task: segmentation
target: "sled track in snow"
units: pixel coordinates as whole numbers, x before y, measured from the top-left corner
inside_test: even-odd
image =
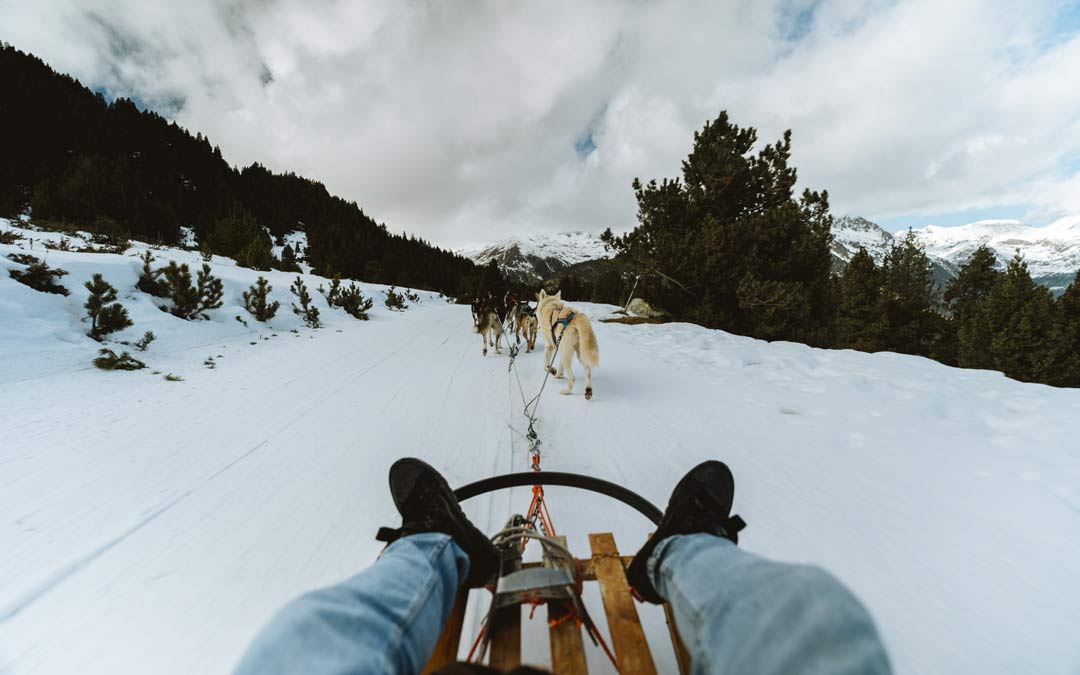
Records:
[[[395,356],[425,334],[421,331],[359,372],[346,379],[342,384],[315,398],[285,423],[247,450],[208,476],[199,483],[164,503],[117,536],[51,573],[45,579],[5,607],[0,608],[0,625],[8,621],[117,546],[220,476],[256,453],[268,443],[270,439],[286,430],[305,417],[324,402]]]

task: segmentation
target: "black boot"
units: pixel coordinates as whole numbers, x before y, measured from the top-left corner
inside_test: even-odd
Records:
[[[405,458],[397,461],[390,467],[389,478],[390,489],[395,505],[403,518],[400,529],[381,528],[376,538],[389,543],[407,535],[432,532],[448,534],[469,557],[470,567],[467,583],[471,586],[485,583],[497,572],[499,555],[488,538],[468,520],[457,501],[452,490],[441,474],[427,463],[415,458]]]
[[[730,516],[734,487],[733,477],[727,466],[722,462],[711,460],[700,464],[685,475],[675,487],[661,521],[654,534],[636,554],[627,570],[628,579],[632,587],[643,600],[658,604],[663,602],[649,578],[647,567],[648,560],[658,544],[671,535],[705,533],[728,539],[737,545],[738,533],[746,524],[738,515]]]

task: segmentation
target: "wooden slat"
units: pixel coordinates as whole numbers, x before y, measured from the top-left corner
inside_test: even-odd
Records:
[[[620,672],[648,675],[657,673],[633,600],[623,565],[612,533],[589,534],[595,572],[599,582],[613,648]]]
[[[422,671],[422,675],[426,675],[449,663],[456,661],[462,632],[464,618],[468,597],[468,589],[463,588],[458,591],[448,619],[428,662]]]
[[[521,605],[514,605],[500,609],[493,613],[492,620],[491,653],[489,661],[490,666],[503,670],[511,670],[521,664]]]
[[[559,622],[549,628],[552,670],[559,675],[587,675],[588,671],[586,662],[581,628],[573,618],[568,618],[560,622],[568,613],[561,603],[555,601],[547,603],[549,623]],[[566,547],[566,539],[562,536],[556,537],[562,545]]]
[[[664,610],[680,675],[688,675],[692,672],[690,655],[683,642],[679,633],[675,620],[674,613],[669,603],[663,603]]]

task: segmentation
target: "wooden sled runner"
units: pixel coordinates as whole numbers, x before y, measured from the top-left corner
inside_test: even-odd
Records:
[[[610,634],[609,643],[613,651],[618,672],[627,675],[655,675],[657,670],[641,624],[625,571],[630,559],[619,554],[613,535],[609,533],[589,534],[592,557],[578,561],[582,581],[598,583]],[[560,604],[551,601],[548,611],[551,670],[558,675],[586,675],[587,670],[582,624],[571,618]],[[521,664],[521,621],[522,605],[518,604],[493,612],[488,665],[507,671]],[[460,647],[468,594],[467,590],[461,590],[458,595],[452,611],[428,664],[422,672],[426,674],[456,660]],[[664,609],[680,675],[687,675],[691,672],[689,655],[678,634],[670,607],[665,604]],[[521,567],[526,570],[544,567],[545,563],[526,563]],[[535,474],[530,474],[528,479],[535,480]]]

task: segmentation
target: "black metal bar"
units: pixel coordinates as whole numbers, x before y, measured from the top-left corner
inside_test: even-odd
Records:
[[[622,502],[635,509],[655,524],[659,524],[663,512],[644,498],[623,486],[604,480],[589,476],[571,473],[545,471],[533,472],[529,471],[502,475],[480,480],[463,486],[455,490],[455,495],[459,502],[480,495],[499,490],[515,487],[538,485],[550,485],[577,488],[602,494]]]

